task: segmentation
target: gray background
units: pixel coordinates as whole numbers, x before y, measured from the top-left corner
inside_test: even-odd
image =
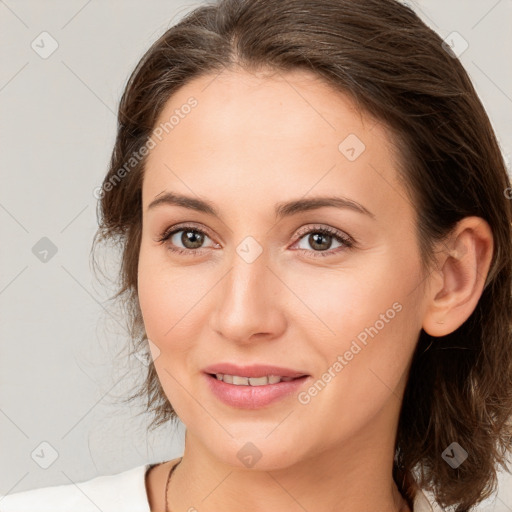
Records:
[[[118,401],[140,380],[144,366],[135,359],[129,364],[123,351],[127,344],[122,314],[106,301],[114,289],[97,280],[91,268],[89,254],[96,225],[96,200],[93,193],[105,174],[115,135],[115,111],[127,77],[147,48],[160,34],[201,2],[84,0],[60,1],[0,0],[0,123],[1,157],[0,221],[2,231],[0,265],[1,356],[0,361],[0,495],[48,485],[79,482],[101,474],[116,473],[143,463],[167,460],[182,455],[184,428],[165,427],[149,436],[146,431],[148,419],[135,404],[124,406]],[[470,46],[460,56],[491,118],[510,169],[512,102],[512,0],[420,0],[408,2],[426,22],[444,38],[456,30]],[[501,475],[498,495],[478,510],[512,511],[512,476]],[[43,30],[59,43],[56,52],[44,59],[30,45],[40,43]],[[50,249],[45,263],[35,256],[33,247]],[[104,260],[114,269],[119,255],[107,253]],[[46,470],[39,466],[51,463],[53,454],[58,457]],[[50,48],[50,39],[46,39],[41,52]]]

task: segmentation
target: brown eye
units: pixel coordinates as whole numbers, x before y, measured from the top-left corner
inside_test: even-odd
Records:
[[[298,249],[307,253],[309,253],[314,257],[320,257],[332,255],[353,247],[355,243],[352,238],[333,228],[323,227],[314,227],[302,232],[298,244],[299,244]],[[299,246],[304,240],[311,249]],[[339,244],[337,247],[331,248],[333,241],[337,242]]]
[[[182,233],[181,237],[179,237],[180,241],[186,249],[195,249],[200,248],[205,239],[205,235],[201,232],[194,230],[187,229],[185,230],[181,230],[174,233]]]
[[[199,255],[203,253],[203,245],[206,239],[210,239],[210,237],[203,231],[193,226],[174,226],[167,230],[159,237],[157,241],[166,245],[168,250],[179,254],[192,255]],[[209,247],[219,247],[218,244],[213,244]]]
[[[312,248],[322,251],[329,249],[334,238],[330,235],[322,233],[311,233],[308,238],[308,242]]]

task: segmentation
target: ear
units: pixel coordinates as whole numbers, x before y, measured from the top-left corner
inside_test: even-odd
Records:
[[[437,337],[447,335],[454,331],[467,320],[476,307],[482,293],[489,269],[493,253],[493,237],[491,228],[485,220],[479,217],[473,216],[465,218],[458,222],[447,242],[440,243],[437,261],[438,267],[429,277],[430,283],[427,293],[427,302],[422,327],[429,335]]]

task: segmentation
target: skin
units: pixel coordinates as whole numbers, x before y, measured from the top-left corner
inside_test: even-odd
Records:
[[[423,277],[415,231],[415,210],[397,179],[397,163],[392,136],[383,124],[358,111],[348,97],[333,90],[307,71],[267,74],[227,70],[218,75],[206,75],[189,82],[169,99],[158,121],[163,123],[192,96],[199,102],[152,150],[148,156],[143,185],[143,222],[138,281],[140,305],[148,337],[158,349],[153,358],[163,390],[187,429],[183,460],[173,474],[168,493],[169,509],[175,512],[189,510],[266,512],[270,510],[327,512],[336,510],[393,512],[410,510],[393,482],[391,470],[399,411],[411,359],[421,328],[438,337],[452,332],[469,317],[480,297],[492,254],[492,233],[485,220],[475,217],[464,218],[436,254],[438,267]],[[302,405],[294,394],[256,411],[228,407],[212,395],[201,376],[204,366],[223,361],[276,364],[304,371],[312,376],[305,390],[319,379],[365,328],[373,325],[397,302],[403,307],[363,347],[309,403]],[[277,202],[335,194],[356,201],[372,212],[375,218],[344,208],[324,207],[276,220],[273,209]],[[222,219],[175,205],[162,205],[148,210],[149,203],[165,190],[211,201],[219,211]],[[145,480],[152,512],[165,510],[164,492],[167,472],[177,459],[152,468]],[[163,244],[156,241],[165,230],[184,221],[207,233],[199,250],[183,244],[182,231]],[[317,227],[332,227],[357,241],[352,249],[329,237],[319,243],[332,254],[315,258],[320,251],[310,236]],[[337,147],[350,134],[356,134],[366,149],[352,162]],[[260,256],[248,264],[235,249],[249,235],[264,249]],[[247,468],[236,455],[250,441],[262,454],[255,465]],[[201,252],[200,256],[173,254],[168,248],[173,246]],[[312,227],[311,234],[296,235],[304,228]]]

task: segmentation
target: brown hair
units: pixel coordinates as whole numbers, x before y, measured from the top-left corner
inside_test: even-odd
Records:
[[[114,299],[122,298],[127,310],[135,351],[147,344],[137,294],[137,271],[142,225],[142,181],[145,158],[139,160],[119,178],[119,170],[147,141],[166,102],[175,91],[195,77],[228,69],[310,70],[333,87],[352,98],[359,108],[384,122],[396,139],[402,161],[398,170],[412,204],[416,205],[417,235],[426,276],[432,267],[434,242],[442,241],[460,219],[475,215],[488,221],[494,237],[493,258],[482,295],[473,313],[455,332],[435,339],[422,330],[414,353],[399,420],[393,475],[402,494],[409,496],[406,481],[432,491],[441,506],[456,506],[455,512],[465,512],[495,491],[497,484],[496,465],[502,465],[511,446],[512,378],[511,312],[512,308],[512,222],[511,203],[506,196],[511,183],[489,119],[460,61],[442,45],[442,39],[409,8],[393,0],[222,0],[196,9],[164,33],[146,52],[131,75],[119,105],[117,138],[99,204],[101,221],[93,246],[100,240],[113,240],[121,247],[120,288]],[[177,416],[163,392],[153,365],[148,365],[146,382],[132,398],[145,396],[153,419],[150,430]],[[446,463],[441,454],[454,441],[468,452],[468,458],[456,469]]]

